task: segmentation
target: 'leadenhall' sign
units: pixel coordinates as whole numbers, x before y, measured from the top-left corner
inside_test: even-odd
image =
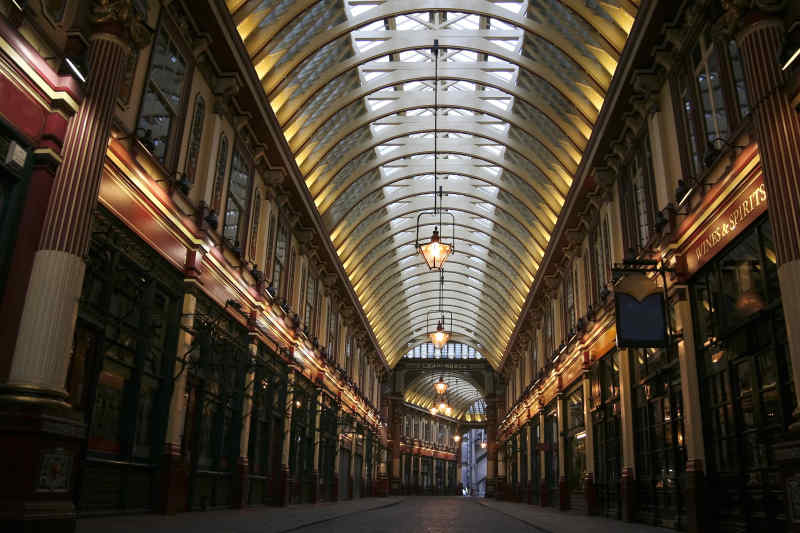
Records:
[[[738,235],[754,220],[766,211],[767,205],[767,195],[763,180],[763,174],[759,173],[757,177],[743,188],[739,192],[726,206],[719,214],[711,218],[705,225],[699,236],[688,249],[686,256],[686,261],[688,272],[693,273],[699,269]]]

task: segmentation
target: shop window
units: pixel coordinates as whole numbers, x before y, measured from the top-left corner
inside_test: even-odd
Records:
[[[215,172],[212,191],[211,208],[219,212],[221,209],[222,194],[227,171],[228,159],[228,137],[223,133],[220,137],[215,168]]]
[[[740,52],[734,40],[713,40],[708,27],[699,37],[687,56],[685,70],[678,81],[677,88],[680,98],[681,116],[685,157],[690,175],[695,176],[702,174],[707,163],[704,159],[706,155],[720,148],[717,139],[729,140],[733,131],[750,112],[750,106],[745,84],[743,66]]]
[[[188,146],[184,168],[184,174],[188,181],[193,184],[195,182],[200,153],[205,116],[205,100],[199,93],[195,98],[195,103],[190,132]]]
[[[676,347],[672,345],[666,348],[631,349],[633,376],[633,419],[636,467],[638,486],[638,518],[643,522],[680,529],[685,528],[686,510],[684,497],[686,454],[684,438],[681,380]]]
[[[590,401],[593,430],[595,465],[594,481],[600,508],[603,515],[607,517],[620,518],[621,511],[619,485],[621,469],[621,431],[619,393],[619,352],[613,351],[594,363],[591,373],[591,397]]]
[[[175,32],[170,24],[164,19],[154,40],[147,84],[146,83],[137,126],[137,135],[144,146],[150,150],[153,156],[168,168],[174,168],[175,151],[172,147],[179,134],[181,119],[184,114],[186,81],[189,77],[189,66],[184,58],[188,56],[172,36]]]
[[[558,427],[558,418],[556,409],[552,408],[545,414],[544,421],[545,465],[545,478],[547,486],[550,491],[551,495],[557,495],[559,479],[559,449],[560,433]],[[552,497],[551,503],[557,501],[558,497]]]
[[[581,383],[564,399],[566,409],[565,440],[566,448],[565,452],[567,470],[566,474],[568,486],[571,491],[581,492],[583,488],[583,482],[586,468],[585,429],[584,408],[583,387]]]
[[[786,503],[784,488],[771,446],[782,438],[792,420],[795,398],[785,327],[775,271],[775,254],[769,221],[764,216],[697,274],[691,284],[696,334],[697,358],[701,389],[707,468],[713,518],[723,533],[749,528],[754,531],[784,528]]]

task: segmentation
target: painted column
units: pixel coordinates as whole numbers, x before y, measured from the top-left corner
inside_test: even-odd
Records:
[[[119,92],[131,43],[144,44],[137,37],[148,34],[135,14],[132,2],[122,2],[113,13],[100,13],[102,5],[92,1],[90,16],[93,32],[89,39],[88,59],[89,69],[84,98],[77,112],[69,121],[61,152],[62,162],[56,171],[32,263],[7,381],[0,388],[0,432],[6,445],[15,452],[0,459],[0,469],[5,475],[5,488],[0,488],[0,506],[3,510],[0,529],[11,530],[71,531],[75,528],[74,482],[79,466],[76,460],[86,433],[81,414],[71,410],[65,386],[70,361],[78,303],[81,293],[93,217],[116,99]],[[125,26],[119,21],[129,19]]]
[[[680,287],[678,291],[677,300],[674,304],[675,329],[684,333],[677,347],[680,367],[683,410],[682,414],[684,430],[683,437],[687,455],[686,473],[687,477],[686,499],[687,513],[687,531],[703,531],[703,495],[705,488],[704,465],[705,457],[701,401],[691,305],[688,299],[686,287]]]
[[[498,500],[505,499],[507,495],[506,472],[506,459],[505,448],[506,442],[498,443],[498,450],[496,459],[497,463],[496,488],[495,495]]]
[[[534,434],[532,420],[531,417],[528,422],[526,431],[527,433],[526,463],[527,495],[527,503],[532,504],[533,502],[534,487],[533,472],[533,462],[536,457],[536,444],[534,441]]]
[[[389,405],[390,432],[391,444],[391,462],[390,485],[390,494],[397,495],[401,493],[402,468],[401,459],[401,446],[400,448],[402,415],[398,398],[390,398]]]
[[[348,493],[347,498],[352,500],[354,496],[354,491],[355,483],[358,482],[357,473],[355,468],[356,448],[356,444],[358,436],[358,424],[356,424],[351,435],[350,450],[350,470],[347,474],[349,477]]]
[[[294,407],[294,392],[296,377],[294,368],[290,368],[287,385],[286,402],[284,408],[283,433],[283,439],[281,451],[281,470],[279,474],[277,496],[276,500],[279,506],[288,506],[290,497],[290,477],[289,464],[291,440],[292,415]]]
[[[456,458],[455,462],[456,474],[456,486],[457,494],[460,495],[462,494],[463,486],[462,475],[463,477],[462,468],[462,450],[464,443],[464,439],[457,444],[456,451]],[[470,439],[468,445],[474,447],[474,443]]]
[[[747,86],[761,159],[769,205],[768,211],[775,243],[780,287],[798,408],[794,412],[793,429],[800,430],[800,347],[800,149],[800,119],[792,105],[786,87],[790,75],[781,69],[777,57],[782,48],[785,32],[783,19],[758,12],[742,13],[733,7],[726,14],[744,27],[736,35],[742,56]]]
[[[245,376],[244,391],[242,402],[242,414],[239,445],[239,456],[236,469],[236,477],[233,484],[233,507],[238,508],[246,507],[249,499],[249,481],[248,477],[249,471],[249,440],[253,409],[253,395],[256,389],[254,384],[255,378],[254,368],[250,366]],[[255,360],[258,356],[258,343],[254,331],[251,331],[248,349],[251,360]]]
[[[619,375],[620,383],[620,405],[621,411],[620,416],[623,460],[620,487],[620,494],[622,502],[622,518],[626,521],[633,521],[635,512],[634,506],[635,498],[635,455],[633,426],[632,381],[630,354],[629,349],[619,349],[620,369]]]
[[[540,472],[540,504],[543,506],[548,506],[550,499],[550,488],[547,483],[546,466],[546,454],[543,450],[538,456]],[[539,419],[539,437],[538,444],[541,445],[544,451],[545,439],[545,418],[543,406],[540,398],[538,415]]]
[[[317,400],[315,408],[315,413],[313,431],[314,438],[313,449],[312,491],[312,503],[318,503],[320,498],[320,461],[321,439],[321,432],[320,427],[323,402],[323,390],[320,382],[316,389],[316,394]]]
[[[522,437],[522,432],[526,430],[524,428],[519,430],[515,437],[516,441],[516,452],[513,459],[516,463],[516,477],[514,489],[514,494],[516,501],[521,501],[524,487],[523,488],[521,483],[522,475],[522,451],[521,447]]]
[[[584,493],[587,505],[587,513],[591,515],[597,513],[597,497],[594,482],[595,463],[594,448],[594,440],[591,407],[591,378],[589,362],[589,354],[585,351],[584,370],[582,382],[584,414],[584,427],[585,437],[584,442],[585,450],[586,472],[584,482]]]
[[[120,36],[109,33],[96,33],[90,38],[89,59],[90,71],[85,98],[76,114],[69,123],[65,140],[62,163],[57,171],[33,265],[8,381],[4,389],[56,403],[65,403],[66,395],[64,388],[69,363],[78,303],[81,293],[85,269],[84,257],[88,250],[92,223],[115,103],[120,87],[129,47]]]
[[[487,419],[486,427],[487,443],[487,463],[486,484],[485,497],[493,497],[496,495],[497,483],[497,462],[498,454],[496,438],[498,421],[497,416],[498,405],[502,405],[502,399],[494,395],[488,395],[486,399]]]
[[[190,332],[194,325],[194,315],[196,308],[196,295],[192,292],[186,292],[183,297],[181,324],[176,354],[176,361],[173,373],[173,387],[170,403],[166,435],[161,467],[160,499],[161,511],[167,514],[173,514],[183,509],[186,503],[188,479],[190,467],[188,460],[181,455],[181,446],[185,424],[187,396],[186,388],[187,378],[189,372],[187,359],[192,347],[193,337]]]
[[[566,450],[564,434],[566,425],[564,403],[565,405],[564,395],[560,391],[556,397],[558,435],[556,436],[558,443],[558,458],[559,480],[559,508],[562,510],[568,510],[570,506],[570,497],[566,474]],[[561,387],[559,375],[559,389]]]

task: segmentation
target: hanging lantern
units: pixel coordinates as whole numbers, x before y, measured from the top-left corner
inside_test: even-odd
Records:
[[[442,349],[446,345],[448,341],[450,336],[449,332],[445,331],[443,322],[441,319],[437,324],[436,330],[429,334],[432,344],[438,349]]]
[[[448,387],[447,383],[444,382],[443,377],[440,377],[440,379],[434,386],[435,389],[437,394],[442,395],[446,392]]]
[[[486,441],[482,441],[480,445],[482,449],[486,449],[487,448],[487,444]]]
[[[429,269],[433,270],[441,268],[449,256],[455,249],[454,242],[454,215],[450,213],[444,213],[441,203],[443,196],[442,187],[438,185],[438,55],[439,48],[438,40],[434,40],[434,44],[431,51],[433,56],[435,65],[434,92],[434,139],[433,170],[434,184],[433,191],[434,201],[433,210],[420,213],[417,218],[415,246],[418,251],[423,257]],[[438,217],[438,225],[435,225],[430,241],[424,244],[420,244],[420,238],[421,219],[424,216],[432,217],[435,221]],[[439,232],[440,227],[445,234],[443,216],[445,214],[450,217],[450,242],[443,242]]]
[[[456,443],[459,443],[461,439],[461,436],[457,434],[453,436],[453,438]]]
[[[452,245],[441,242],[438,227],[437,225],[433,231],[430,241],[426,244],[422,245],[417,245],[420,253],[423,257],[429,269],[434,270],[439,268],[440,270],[452,251]]]
[[[449,417],[452,415],[452,408],[448,405],[445,409],[445,415]]]
[[[431,407],[430,410],[429,410],[432,415],[436,415],[438,413],[438,409],[435,407]]]
[[[438,410],[441,412],[445,412],[448,408],[449,407],[445,401],[443,400],[441,400],[438,406]]]

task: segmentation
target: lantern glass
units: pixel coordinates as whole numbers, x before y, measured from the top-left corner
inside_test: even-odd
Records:
[[[438,413],[438,409],[436,407],[432,407],[431,409],[430,407],[430,412],[432,415],[436,415]]]
[[[447,404],[443,401],[441,401],[438,407],[439,411],[444,412],[448,408]]]
[[[449,406],[448,405],[445,409],[445,415],[447,416],[451,416],[452,412],[452,408]]]
[[[441,242],[439,236],[438,227],[433,232],[430,242],[419,247],[420,252],[423,256],[423,257],[430,270],[441,269],[443,265],[449,256],[452,250],[452,246]]]
[[[444,382],[442,378],[440,378],[440,379],[434,386],[437,393],[438,394],[442,395],[446,392],[448,387],[447,383]]]
[[[453,437],[455,442],[457,443],[461,440],[461,436],[460,435],[456,435]]]
[[[437,325],[436,332],[430,333],[431,343],[438,349],[442,349],[447,343],[450,337],[450,333],[444,330],[444,327],[441,321]]]

